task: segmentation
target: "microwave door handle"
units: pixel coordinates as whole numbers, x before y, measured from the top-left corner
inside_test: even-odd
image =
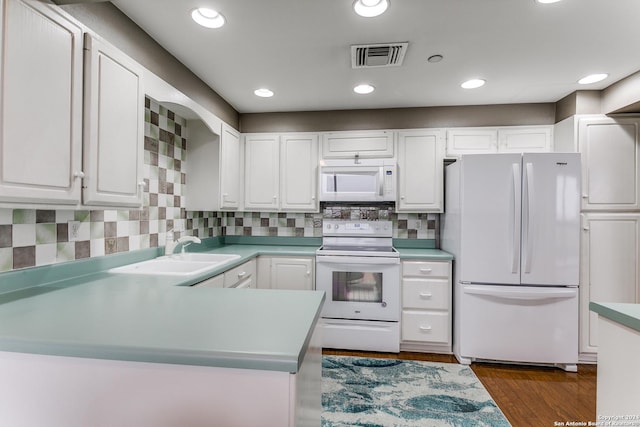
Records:
[[[379,169],[378,179],[379,178],[379,195],[381,198],[384,194],[384,169],[385,168],[381,167]]]

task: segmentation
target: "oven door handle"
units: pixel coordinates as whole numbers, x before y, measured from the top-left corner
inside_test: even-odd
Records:
[[[320,255],[316,255],[316,263],[352,264],[375,265],[389,265],[400,264],[400,258],[380,257],[371,257],[349,256],[340,256]]]

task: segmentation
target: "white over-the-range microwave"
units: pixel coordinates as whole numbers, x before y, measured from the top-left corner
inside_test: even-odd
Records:
[[[396,163],[391,160],[369,159],[356,160],[337,160],[325,161],[320,167],[320,201],[331,202],[391,202],[396,200]]]

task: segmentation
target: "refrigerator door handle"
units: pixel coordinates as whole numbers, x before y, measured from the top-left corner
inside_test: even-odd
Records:
[[[509,235],[511,242],[511,273],[518,273],[519,261],[519,249],[520,245],[518,241],[518,236],[516,232],[518,229],[518,218],[517,218],[519,198],[517,196],[517,188],[520,182],[520,172],[518,163],[512,163],[512,186],[510,210],[511,221]]]
[[[525,205],[523,208],[523,222],[522,226],[523,232],[523,245],[524,257],[523,273],[531,273],[531,261],[533,249],[533,235],[534,213],[534,178],[533,163],[526,163],[526,168],[524,172],[524,178],[526,194],[523,198]]]
[[[463,286],[463,292],[467,294],[514,300],[532,300],[561,299],[574,298],[577,293],[577,288],[539,288],[541,291],[533,291],[521,289],[513,286],[492,286],[470,285]]]

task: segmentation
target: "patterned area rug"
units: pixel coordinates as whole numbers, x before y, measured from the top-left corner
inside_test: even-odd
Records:
[[[322,427],[343,427],[348,426],[371,427],[407,427],[414,426],[427,427],[444,426],[467,427],[475,426],[508,427],[509,423],[473,372],[469,367],[457,364],[424,362],[390,359],[379,359],[339,356],[323,356],[322,379]]]

